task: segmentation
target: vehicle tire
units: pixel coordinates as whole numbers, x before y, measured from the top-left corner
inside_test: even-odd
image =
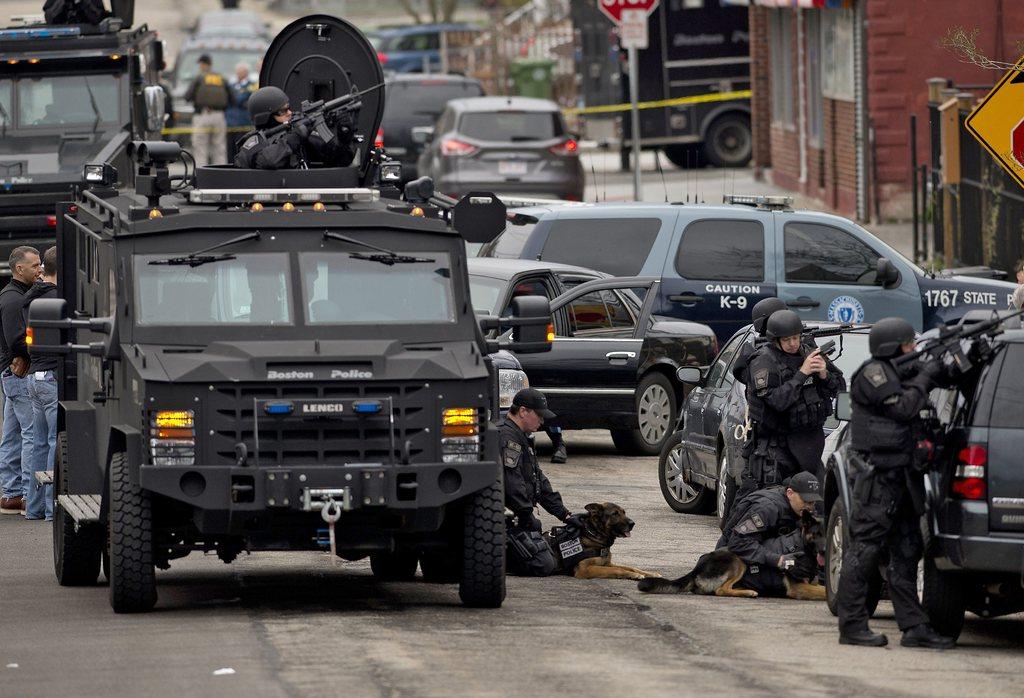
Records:
[[[703,165],[703,153],[700,144],[688,143],[690,144],[677,144],[665,146],[663,151],[667,159],[679,169],[692,169]]]
[[[103,544],[102,529],[99,525],[88,525],[76,531],[73,519],[64,509],[55,502],[53,513],[53,552],[55,573],[58,583],[62,586],[86,586],[95,584],[99,576]],[[58,432],[57,437],[57,444],[54,469],[54,492],[59,495],[69,493],[68,454],[68,441],[66,432]]]
[[[932,557],[928,556],[924,561],[922,604],[929,617],[930,623],[935,630],[942,635],[958,638],[962,631],[965,619],[966,607],[966,591],[964,578],[958,574],[942,571],[937,568]]]
[[[828,608],[834,616],[838,616],[838,593],[842,562],[842,557],[849,544],[849,535],[847,527],[847,516],[842,499],[837,499],[833,506],[828,519],[826,530],[825,569],[825,583]],[[869,582],[866,598],[866,606],[869,617],[873,616],[878,604],[883,586],[882,574],[875,574]]]
[[[673,510],[680,513],[695,514],[705,513],[713,503],[713,498],[707,488],[700,485],[687,483],[684,478],[684,466],[682,447],[682,432],[676,431],[666,440],[659,457],[659,482],[664,499]]]
[[[461,561],[458,556],[458,551],[450,549],[443,550],[433,550],[421,553],[420,558],[420,565],[424,581],[429,583],[444,584],[458,583],[460,581]]]
[[[677,411],[675,393],[672,385],[668,378],[660,373],[655,372],[645,375],[636,392],[636,408],[638,429],[611,430],[612,440],[618,449],[626,454],[639,455],[658,455],[671,435],[676,421]]]
[[[405,550],[399,550],[395,552],[379,552],[370,554],[370,562],[371,570],[375,578],[380,581],[409,581],[415,578],[418,562],[418,556],[415,551]]]
[[[481,608],[499,608],[506,596],[505,573],[506,540],[505,533],[503,484],[499,481],[472,495],[468,500],[464,511],[463,528],[463,548],[459,596],[465,606]]]
[[[130,482],[126,453],[114,453],[111,458],[109,480],[109,499],[110,535],[109,546],[110,568],[110,603],[115,613],[130,613],[150,610],[155,604],[157,599],[153,552],[152,512],[150,493]]]
[[[743,167],[750,161],[752,152],[752,135],[749,117],[743,114],[732,113],[718,117],[711,125],[706,133],[704,145],[704,154],[711,165],[718,167]]]

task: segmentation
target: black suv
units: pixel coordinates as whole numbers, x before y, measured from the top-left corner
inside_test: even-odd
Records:
[[[982,372],[977,384],[961,389],[936,389],[931,396],[943,429],[945,449],[941,464],[926,475],[929,509],[922,522],[926,545],[925,549],[922,599],[934,627],[945,635],[958,636],[963,628],[965,610],[987,618],[1024,610],[1024,471],[1019,458],[1024,449],[1024,366],[1024,330],[1007,330],[993,341],[995,356]],[[824,487],[826,514],[828,519],[826,557],[828,600],[833,613],[841,568],[841,555],[847,541],[845,525],[850,503],[848,456],[850,437],[847,422],[839,447],[827,461]],[[881,572],[872,590],[872,607],[884,590]],[[840,395],[838,417],[848,419],[848,396]]]

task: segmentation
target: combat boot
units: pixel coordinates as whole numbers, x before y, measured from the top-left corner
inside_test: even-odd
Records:
[[[552,463],[563,464],[567,462],[567,451],[564,442],[559,443],[552,455],[550,461]]]
[[[876,647],[881,647],[886,646],[888,641],[886,635],[875,633],[866,628],[863,630],[845,634],[841,633],[839,640],[840,645],[841,644]]]
[[[943,650],[955,648],[956,641],[954,638],[943,636],[938,633],[927,623],[923,623],[906,630],[903,634],[901,640],[901,645],[905,647],[938,649]]]

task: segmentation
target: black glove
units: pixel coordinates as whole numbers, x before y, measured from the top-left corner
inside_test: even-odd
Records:
[[[310,134],[310,129],[304,121],[296,121],[292,126],[291,131],[299,136],[302,140],[306,140]]]
[[[585,522],[590,515],[586,513],[581,514],[569,514],[564,520],[565,524],[581,529],[585,528]]]
[[[292,130],[285,136],[284,141],[287,146],[294,152],[296,153],[300,152],[303,142],[303,138],[296,131]]]

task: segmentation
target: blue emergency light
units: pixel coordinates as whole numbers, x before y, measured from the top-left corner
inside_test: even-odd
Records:
[[[379,413],[382,409],[382,404],[378,401],[361,401],[359,402],[355,402],[353,406],[353,411],[358,414],[374,414]]]
[[[20,28],[0,30],[0,41],[5,40],[20,40],[54,38],[71,37],[78,36],[82,33],[80,27],[76,26],[59,26],[55,27]]]
[[[282,415],[291,415],[294,411],[294,404],[288,400],[284,402],[269,402],[265,404],[264,409],[265,413],[269,415],[273,415],[277,416]]]

